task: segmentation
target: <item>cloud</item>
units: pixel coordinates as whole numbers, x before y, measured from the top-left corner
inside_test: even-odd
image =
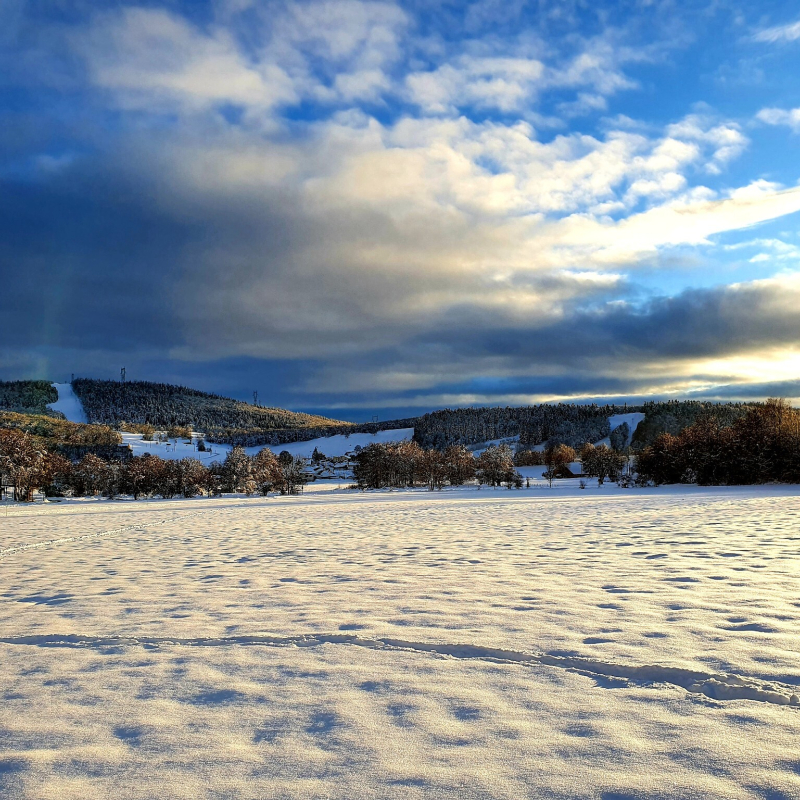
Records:
[[[30,193],[28,202],[8,205],[4,225],[19,229],[22,211],[44,229],[50,250],[70,253],[73,276],[55,314],[61,331],[68,325],[76,341],[102,340],[105,327],[129,342],[139,318],[148,319],[147,334],[175,359],[194,360],[245,357],[274,359],[360,357],[421,335],[442,336],[468,318],[473,326],[490,331],[516,324],[531,334],[556,321],[573,318],[580,308],[625,295],[626,275],[667,247],[708,244],[711,236],[800,210],[800,192],[761,181],[721,196],[703,187],[686,189],[686,173],[715,142],[671,130],[659,137],[613,131],[604,139],[578,135],[558,136],[546,144],[536,140],[529,125],[404,118],[389,126],[359,114],[315,122],[302,141],[290,141],[251,130],[226,129],[125,139],[101,162],[72,161]],[[619,200],[625,208],[635,194],[651,205],[616,220],[593,210],[598,203]],[[31,248],[13,236],[6,263],[31,257]],[[57,261],[37,271],[37,283],[51,270],[55,287],[60,270]],[[97,285],[114,297],[93,312]],[[57,224],[47,216],[56,208],[58,218],[81,220],[78,226]],[[36,303],[32,283],[21,306]],[[124,258],[115,256],[115,242],[124,242]],[[70,206],[84,192],[83,205]],[[97,238],[95,231],[119,231]]]
[[[755,115],[758,120],[768,125],[777,126],[788,126],[796,133],[800,132],[800,108],[787,110],[776,108],[763,108]]]
[[[800,21],[797,21],[760,30],[753,37],[755,41],[771,43],[780,42],[790,42],[800,40]]]
[[[635,88],[637,83],[623,74],[623,64],[649,59],[645,51],[628,48],[602,38],[596,38],[582,44],[580,52],[567,58],[551,57],[545,61],[545,46],[541,43],[524,42],[510,49],[506,41],[493,48],[504,55],[486,54],[486,44],[467,46],[468,53],[462,53],[431,69],[411,72],[405,79],[407,99],[429,114],[451,114],[461,109],[495,110],[508,114],[515,112],[532,119],[538,119],[534,111],[543,93],[570,90],[576,90],[575,99],[559,103],[559,110],[568,117],[605,110],[607,106],[606,98],[618,92]],[[509,49],[519,51],[512,56],[507,55]]]
[[[753,371],[754,346],[775,355],[777,372],[792,363],[784,333],[798,322],[779,301],[798,298],[795,284],[784,275],[775,286],[755,283],[646,301],[641,281],[664,276],[663,264],[679,262],[686,282],[699,264],[708,283],[716,237],[800,211],[800,191],[733,170],[735,161],[751,143],[739,123],[707,108],[658,124],[614,113],[617,94],[645,88],[629,73],[635,65],[657,61],[656,46],[627,47],[624,30],[596,25],[552,43],[541,29],[485,35],[425,28],[446,4],[424,13],[417,6],[338,0],[262,4],[236,0],[193,14],[149,6],[91,13],[67,29],[76,83],[85,82],[67,105],[90,109],[64,148],[60,132],[17,147],[15,161],[0,172],[0,271],[15,278],[15,293],[0,297],[0,332],[9,346],[71,360],[115,363],[127,353],[176,374],[201,375],[203,364],[271,364],[304,364],[290,375],[295,394],[323,406],[325,392],[408,405],[446,398],[516,397],[693,385]],[[747,254],[757,269],[791,264],[797,253],[762,243]],[[580,3],[560,13],[555,3],[542,15],[558,27],[578,13]],[[495,13],[489,1],[462,23],[468,28]],[[521,5],[504,11],[504,25],[526,12]],[[730,308],[747,321],[736,329]]]
[[[438,113],[452,111],[460,107],[494,108],[506,112],[517,111],[536,94],[537,90],[543,87],[544,64],[536,58],[478,58],[465,56],[450,64],[445,64],[432,71],[411,73],[406,79],[409,99],[429,112]]]
[[[206,34],[182,17],[160,9],[126,8],[120,12],[98,16],[89,31],[75,36],[75,45],[86,57],[92,81],[101,88],[112,91],[125,107],[170,110],[176,103],[194,110],[214,104],[235,103],[267,110],[278,104],[296,101],[298,96],[288,75],[279,65],[268,62],[250,62],[244,57],[230,33],[220,28]]]
[[[741,154],[749,143],[747,137],[742,133],[739,125],[732,122],[717,123],[708,115],[691,114],[679,122],[667,127],[667,134],[679,140],[706,144],[711,149],[710,158],[705,165],[705,170],[712,174],[719,174],[727,163],[736,158]]]
[[[93,83],[111,93],[126,108],[167,111],[179,109],[197,112],[212,107],[234,105],[257,117],[306,100],[341,104],[358,100],[376,100],[392,86],[386,71],[401,54],[400,36],[408,23],[407,15],[394,4],[356,0],[323,0],[309,3],[281,3],[257,9],[259,44],[248,46],[254,31],[242,30],[244,23],[237,24],[237,13],[255,10],[246,5],[227,6],[228,25],[212,24],[202,27],[166,9],[129,7],[96,15],[88,28],[71,36],[74,49],[84,57]]]
[[[781,381],[795,381],[800,367],[800,350],[795,339],[800,316],[800,274],[794,272],[783,277],[703,290],[687,290],[674,297],[659,297],[640,304],[610,302],[602,308],[582,311],[536,326],[475,324],[475,315],[467,314],[461,324],[435,334],[418,336],[401,350],[385,350],[356,359],[344,357],[309,376],[302,388],[311,396],[336,396],[333,407],[373,407],[380,404],[408,409],[477,404],[526,404],[570,397],[577,400],[656,395],[731,396],[739,386],[740,396],[758,396],[758,388]]]

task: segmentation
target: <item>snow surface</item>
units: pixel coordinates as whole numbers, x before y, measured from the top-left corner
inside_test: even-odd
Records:
[[[144,441],[142,434],[136,434],[120,432],[122,443],[131,447],[134,455],[143,455],[147,453],[157,455],[166,460],[176,460],[189,457],[198,459],[205,463],[209,463],[213,461],[222,461],[230,450],[231,446],[207,443],[209,450],[202,452],[197,450],[197,438],[190,443],[183,439],[172,440],[168,442],[152,441]],[[255,452],[262,448],[250,448]]]
[[[52,386],[58,391],[58,399],[55,403],[49,404],[47,407],[64,415],[68,421],[78,423],[87,423],[88,420],[81,403],[79,399],[75,394],[70,383],[53,383]]]
[[[373,443],[382,443],[412,440],[414,428],[392,430],[382,431],[375,434],[363,433],[354,433],[349,436],[339,435],[290,444],[275,445],[271,449],[277,453],[285,450],[296,456],[311,457],[316,446],[325,456],[342,456],[354,450],[356,446],[365,447]],[[256,452],[263,448],[251,448]]]
[[[341,435],[319,438],[303,442],[270,446],[276,454],[285,450],[289,451],[292,455],[310,457],[316,446],[325,456],[341,456],[354,450],[356,446],[366,447],[369,443],[409,440],[413,437],[414,428],[380,431],[376,434],[360,433],[352,434],[348,437]],[[206,446],[211,450],[203,452],[197,450],[197,437],[190,443],[183,439],[171,440],[167,443],[155,441],[148,442],[144,440],[141,434],[121,433],[123,444],[131,445],[134,455],[142,455],[146,453],[157,455],[166,460],[174,460],[188,457],[197,458],[203,462],[222,461],[232,448],[228,445],[207,442]],[[245,448],[248,455],[255,455],[265,447],[261,446]]]
[[[797,651],[800,622],[800,502],[798,487],[508,490],[466,489],[438,492],[336,492],[316,486],[303,497],[158,501],[80,501],[0,509],[0,660],[4,668],[0,709],[0,796],[12,798],[468,798],[638,798],[800,798],[800,668]]]

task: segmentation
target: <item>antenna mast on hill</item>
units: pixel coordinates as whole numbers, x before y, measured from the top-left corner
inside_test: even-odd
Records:
[[[120,373],[121,379],[121,383],[125,383],[126,379],[126,368],[122,367]]]
[[[258,406],[258,392],[254,390],[253,395],[254,405],[257,406]]]

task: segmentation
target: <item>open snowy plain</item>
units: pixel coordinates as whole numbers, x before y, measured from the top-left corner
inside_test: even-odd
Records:
[[[0,656],[2,667],[0,718],[0,795],[4,798],[570,798],[753,798],[783,800],[800,797],[800,499],[796,488],[623,490],[606,489],[356,493],[319,490],[294,498],[69,503],[0,510]]]

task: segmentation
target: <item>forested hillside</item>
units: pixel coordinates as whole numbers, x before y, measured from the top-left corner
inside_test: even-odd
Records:
[[[46,404],[57,402],[58,394],[49,381],[39,380],[29,380],[27,381],[0,381],[0,409],[5,410],[26,413],[50,413]]]
[[[633,435],[632,447],[637,450],[651,445],[659,435],[666,433],[676,436],[702,418],[711,418],[721,427],[728,427],[746,415],[749,409],[761,404],[751,403],[718,403],[698,401],[684,401],[673,400],[664,402],[645,402],[640,409],[645,413],[645,418],[639,425]]]
[[[471,444],[519,435],[521,449],[545,442],[562,443],[575,447],[587,442],[597,441],[609,435],[610,429],[608,418],[615,414],[637,411],[637,407],[582,405],[558,403],[523,407],[447,409],[426,414],[417,420],[414,439],[423,447],[442,449],[453,444]]]
[[[673,400],[665,402],[647,402],[640,406],[551,404],[511,408],[505,407],[447,409],[426,414],[416,420],[414,438],[422,447],[442,449],[453,444],[469,444],[519,436],[519,449],[524,450],[543,443],[557,444],[561,443],[577,448],[587,442],[596,442],[610,435],[609,416],[642,411],[646,416],[633,433],[631,445],[635,451],[651,445],[659,435],[665,433],[676,435],[699,420],[709,416],[721,427],[728,427],[744,416],[754,403],[721,403]]]
[[[179,386],[161,383],[104,381],[80,378],[71,384],[82,404],[90,422],[116,426],[123,422],[152,425],[158,428],[184,426],[210,433],[234,430],[241,435],[288,429],[326,429],[332,427],[350,427],[348,423],[308,414],[291,412],[281,409],[261,407]]]

